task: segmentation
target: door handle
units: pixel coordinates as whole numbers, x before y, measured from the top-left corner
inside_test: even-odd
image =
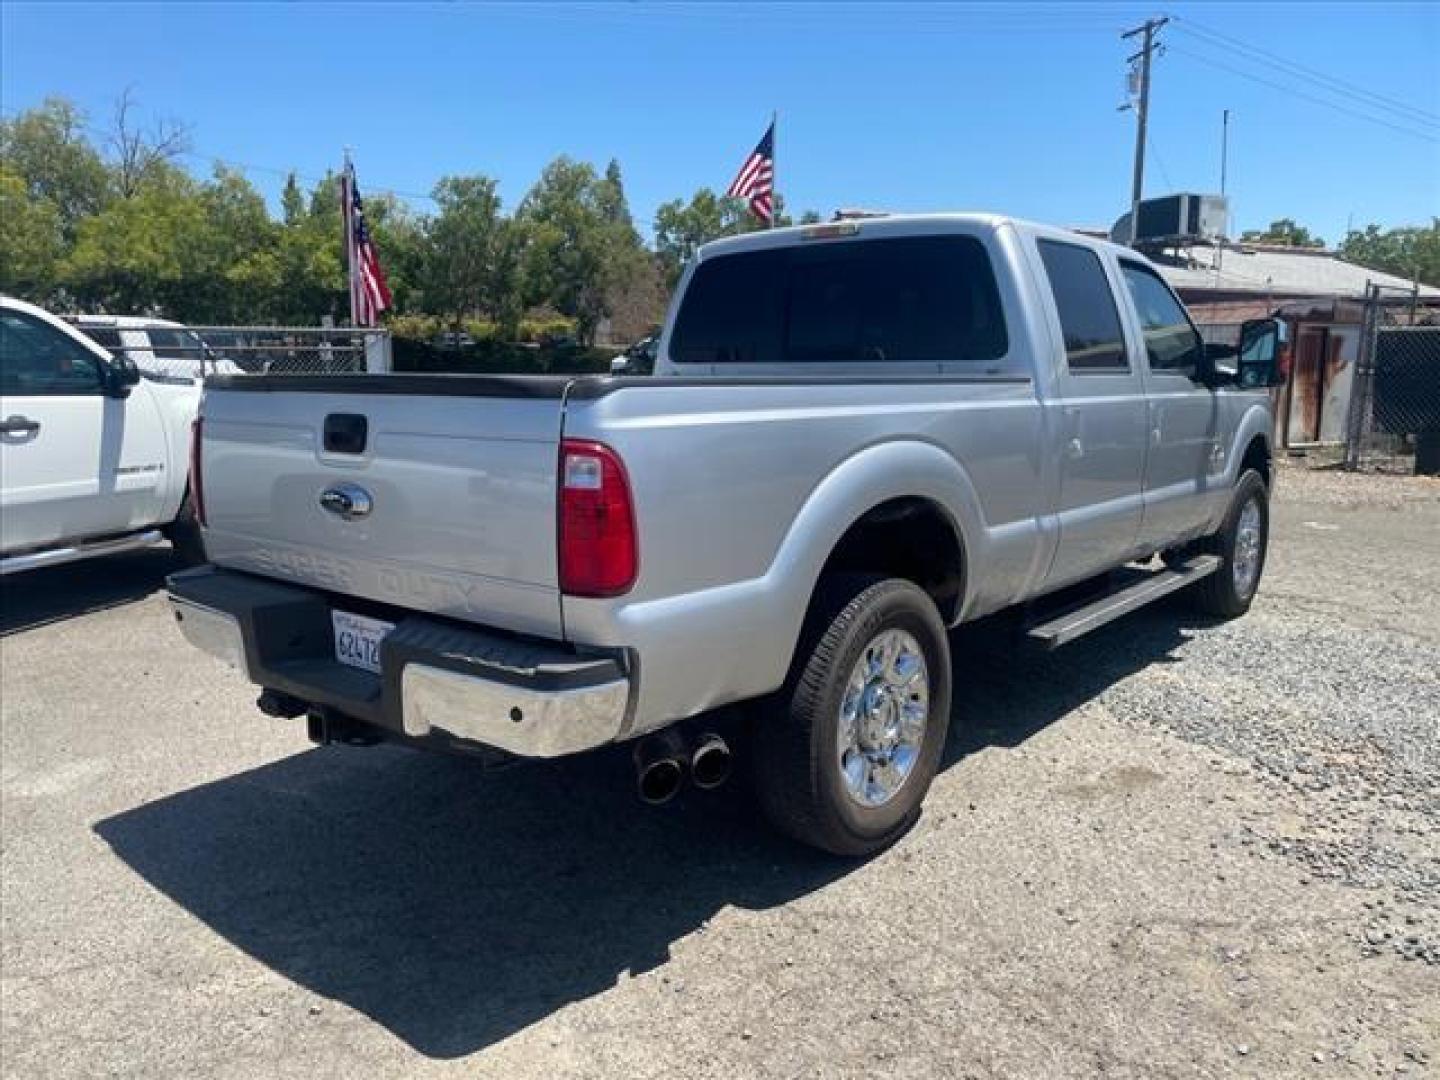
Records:
[[[0,433],[7,434],[33,434],[38,432],[41,426],[39,422],[18,414],[11,416],[0,422]]]

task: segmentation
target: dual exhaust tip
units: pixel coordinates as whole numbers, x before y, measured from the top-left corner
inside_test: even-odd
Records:
[[[637,746],[635,754],[639,795],[644,802],[654,805],[666,804],[678,794],[688,776],[697,788],[708,790],[719,787],[729,778],[732,765],[732,752],[723,738],[710,732],[689,741],[673,728],[642,740]]]

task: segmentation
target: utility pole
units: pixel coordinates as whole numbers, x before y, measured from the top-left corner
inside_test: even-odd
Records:
[[[1223,197],[1226,193],[1228,147],[1228,133],[1230,109],[1223,110],[1222,119],[1222,137],[1220,171],[1220,193]]]
[[[1228,134],[1230,111],[1227,107],[1222,114],[1222,136],[1220,166],[1220,195],[1224,200],[1226,193],[1228,154]],[[1230,225],[1228,202],[1226,202],[1225,222],[1224,229],[1216,246],[1215,270],[1217,286],[1223,264],[1223,255]]]
[[[1138,216],[1142,195],[1149,99],[1151,65],[1155,34],[1170,20],[1166,17],[1150,19],[1140,26],[1121,34],[1122,39],[1129,39],[1143,34],[1143,42],[1140,51],[1130,57],[1129,61],[1132,65],[1138,60],[1140,64],[1140,93],[1137,111],[1137,133],[1132,186],[1130,244],[1134,246],[1138,233]]]

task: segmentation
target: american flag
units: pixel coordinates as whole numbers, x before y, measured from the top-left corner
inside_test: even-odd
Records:
[[[768,225],[773,223],[774,173],[774,121],[742,166],[726,193],[727,197],[748,199],[751,212]]]
[[[352,322],[355,326],[377,326],[380,314],[391,306],[391,295],[365,222],[362,202],[356,182],[353,164],[347,161],[342,176],[342,202],[351,304]]]

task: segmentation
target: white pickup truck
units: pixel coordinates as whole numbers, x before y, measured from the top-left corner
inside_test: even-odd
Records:
[[[200,562],[204,556],[187,485],[191,427],[199,405],[200,384],[188,380],[160,382],[143,377],[131,357],[110,353],[90,338],[35,305],[0,296],[0,575],[158,544],[168,538],[185,561]]]
[[[263,712],[306,718],[316,741],[386,739],[450,751],[553,757],[634,739],[642,795],[660,802],[689,778],[702,787],[723,779],[731,749],[707,717],[742,702],[759,798],[774,822],[793,836],[834,853],[865,853],[891,842],[916,819],[951,724],[952,651],[946,628],[1011,608],[1038,646],[1056,646],[1183,586],[1222,617],[1245,612],[1259,583],[1266,550],[1278,323],[1249,323],[1236,346],[1207,345],[1159,274],[1136,252],[1052,228],[986,214],[879,218],[758,233],[705,246],[682,280],[650,377],[334,376],[211,378],[203,404],[194,488],[212,566],[172,576],[169,593],[183,633],[260,684]]]

